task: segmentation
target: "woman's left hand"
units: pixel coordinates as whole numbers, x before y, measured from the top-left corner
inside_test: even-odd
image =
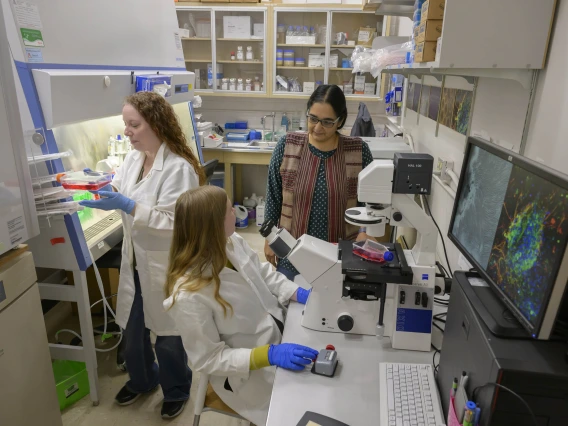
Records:
[[[375,241],[377,240],[375,238],[368,235],[364,232],[361,232],[357,235],[356,242],[364,241],[368,239]]]
[[[90,191],[94,194],[98,194],[102,197],[98,200],[84,200],[79,202],[79,204],[85,207],[95,208],[108,211],[119,209],[129,214],[135,209],[135,201],[117,192],[101,191]]]

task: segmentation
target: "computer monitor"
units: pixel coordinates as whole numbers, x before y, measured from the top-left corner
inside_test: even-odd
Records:
[[[449,230],[449,238],[458,248],[534,339],[550,339],[564,296],[568,278],[568,176],[491,143],[469,137]]]

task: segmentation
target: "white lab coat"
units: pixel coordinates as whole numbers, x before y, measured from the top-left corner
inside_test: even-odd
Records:
[[[235,233],[231,236],[226,250],[228,258],[237,271],[225,267],[220,274],[220,295],[233,306],[233,315],[228,311],[225,317],[222,306],[214,299],[214,286],[210,285],[197,292],[180,292],[173,307],[171,297],[164,301],[164,306],[175,321],[188,356],[192,370],[211,375],[210,381],[214,390],[224,402],[238,413],[258,426],[265,425],[276,367],[271,367],[249,371],[251,349],[263,345],[281,343],[282,336],[272,316],[284,323],[285,309],[282,305],[286,303],[299,287],[283,275],[274,271],[269,263],[261,263],[258,256],[241,236]],[[233,392],[225,389],[226,380]]]
[[[163,142],[158,151],[151,170],[140,182],[136,183],[146,155],[138,151],[133,151],[127,155],[122,166],[118,170],[112,183],[117,191],[136,202],[136,207],[134,216],[122,212],[122,220],[124,233],[117,305],[117,324],[124,329],[127,325],[135,293],[133,262],[135,254],[141,287],[145,322],[146,327],[158,335],[178,335],[173,321],[163,308],[165,280],[173,229],[175,203],[183,192],[199,186],[199,178],[192,165],[179,156],[172,153]]]

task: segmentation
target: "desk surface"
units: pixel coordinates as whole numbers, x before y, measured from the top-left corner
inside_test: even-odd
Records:
[[[390,340],[387,336],[380,340],[374,336],[363,336],[338,333],[329,333],[313,331],[300,326],[303,306],[292,301],[288,312],[282,341],[306,345],[319,350],[330,344],[334,345],[338,353],[339,361],[335,377],[331,378],[315,375],[308,370],[299,373],[278,368],[276,374],[268,417],[267,426],[285,426],[296,425],[306,411],[311,411],[325,415],[354,426],[366,426],[379,423],[379,362],[421,363],[432,364],[432,352],[405,351],[392,349]]]

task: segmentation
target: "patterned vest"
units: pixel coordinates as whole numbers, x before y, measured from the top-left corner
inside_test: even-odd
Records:
[[[320,162],[325,161],[326,180],[328,195],[328,212],[318,212],[323,215],[327,214],[328,232],[328,241],[335,243],[342,239],[354,239],[357,235],[359,227],[348,224],[344,219],[344,210],[357,206],[357,191],[358,175],[362,168],[362,142],[360,138],[340,135],[337,151],[329,158],[324,160],[311,153],[307,134],[289,133],[286,138],[284,156],[280,169],[282,180],[282,210],[279,224],[290,232],[296,239],[307,232],[312,203]]]

